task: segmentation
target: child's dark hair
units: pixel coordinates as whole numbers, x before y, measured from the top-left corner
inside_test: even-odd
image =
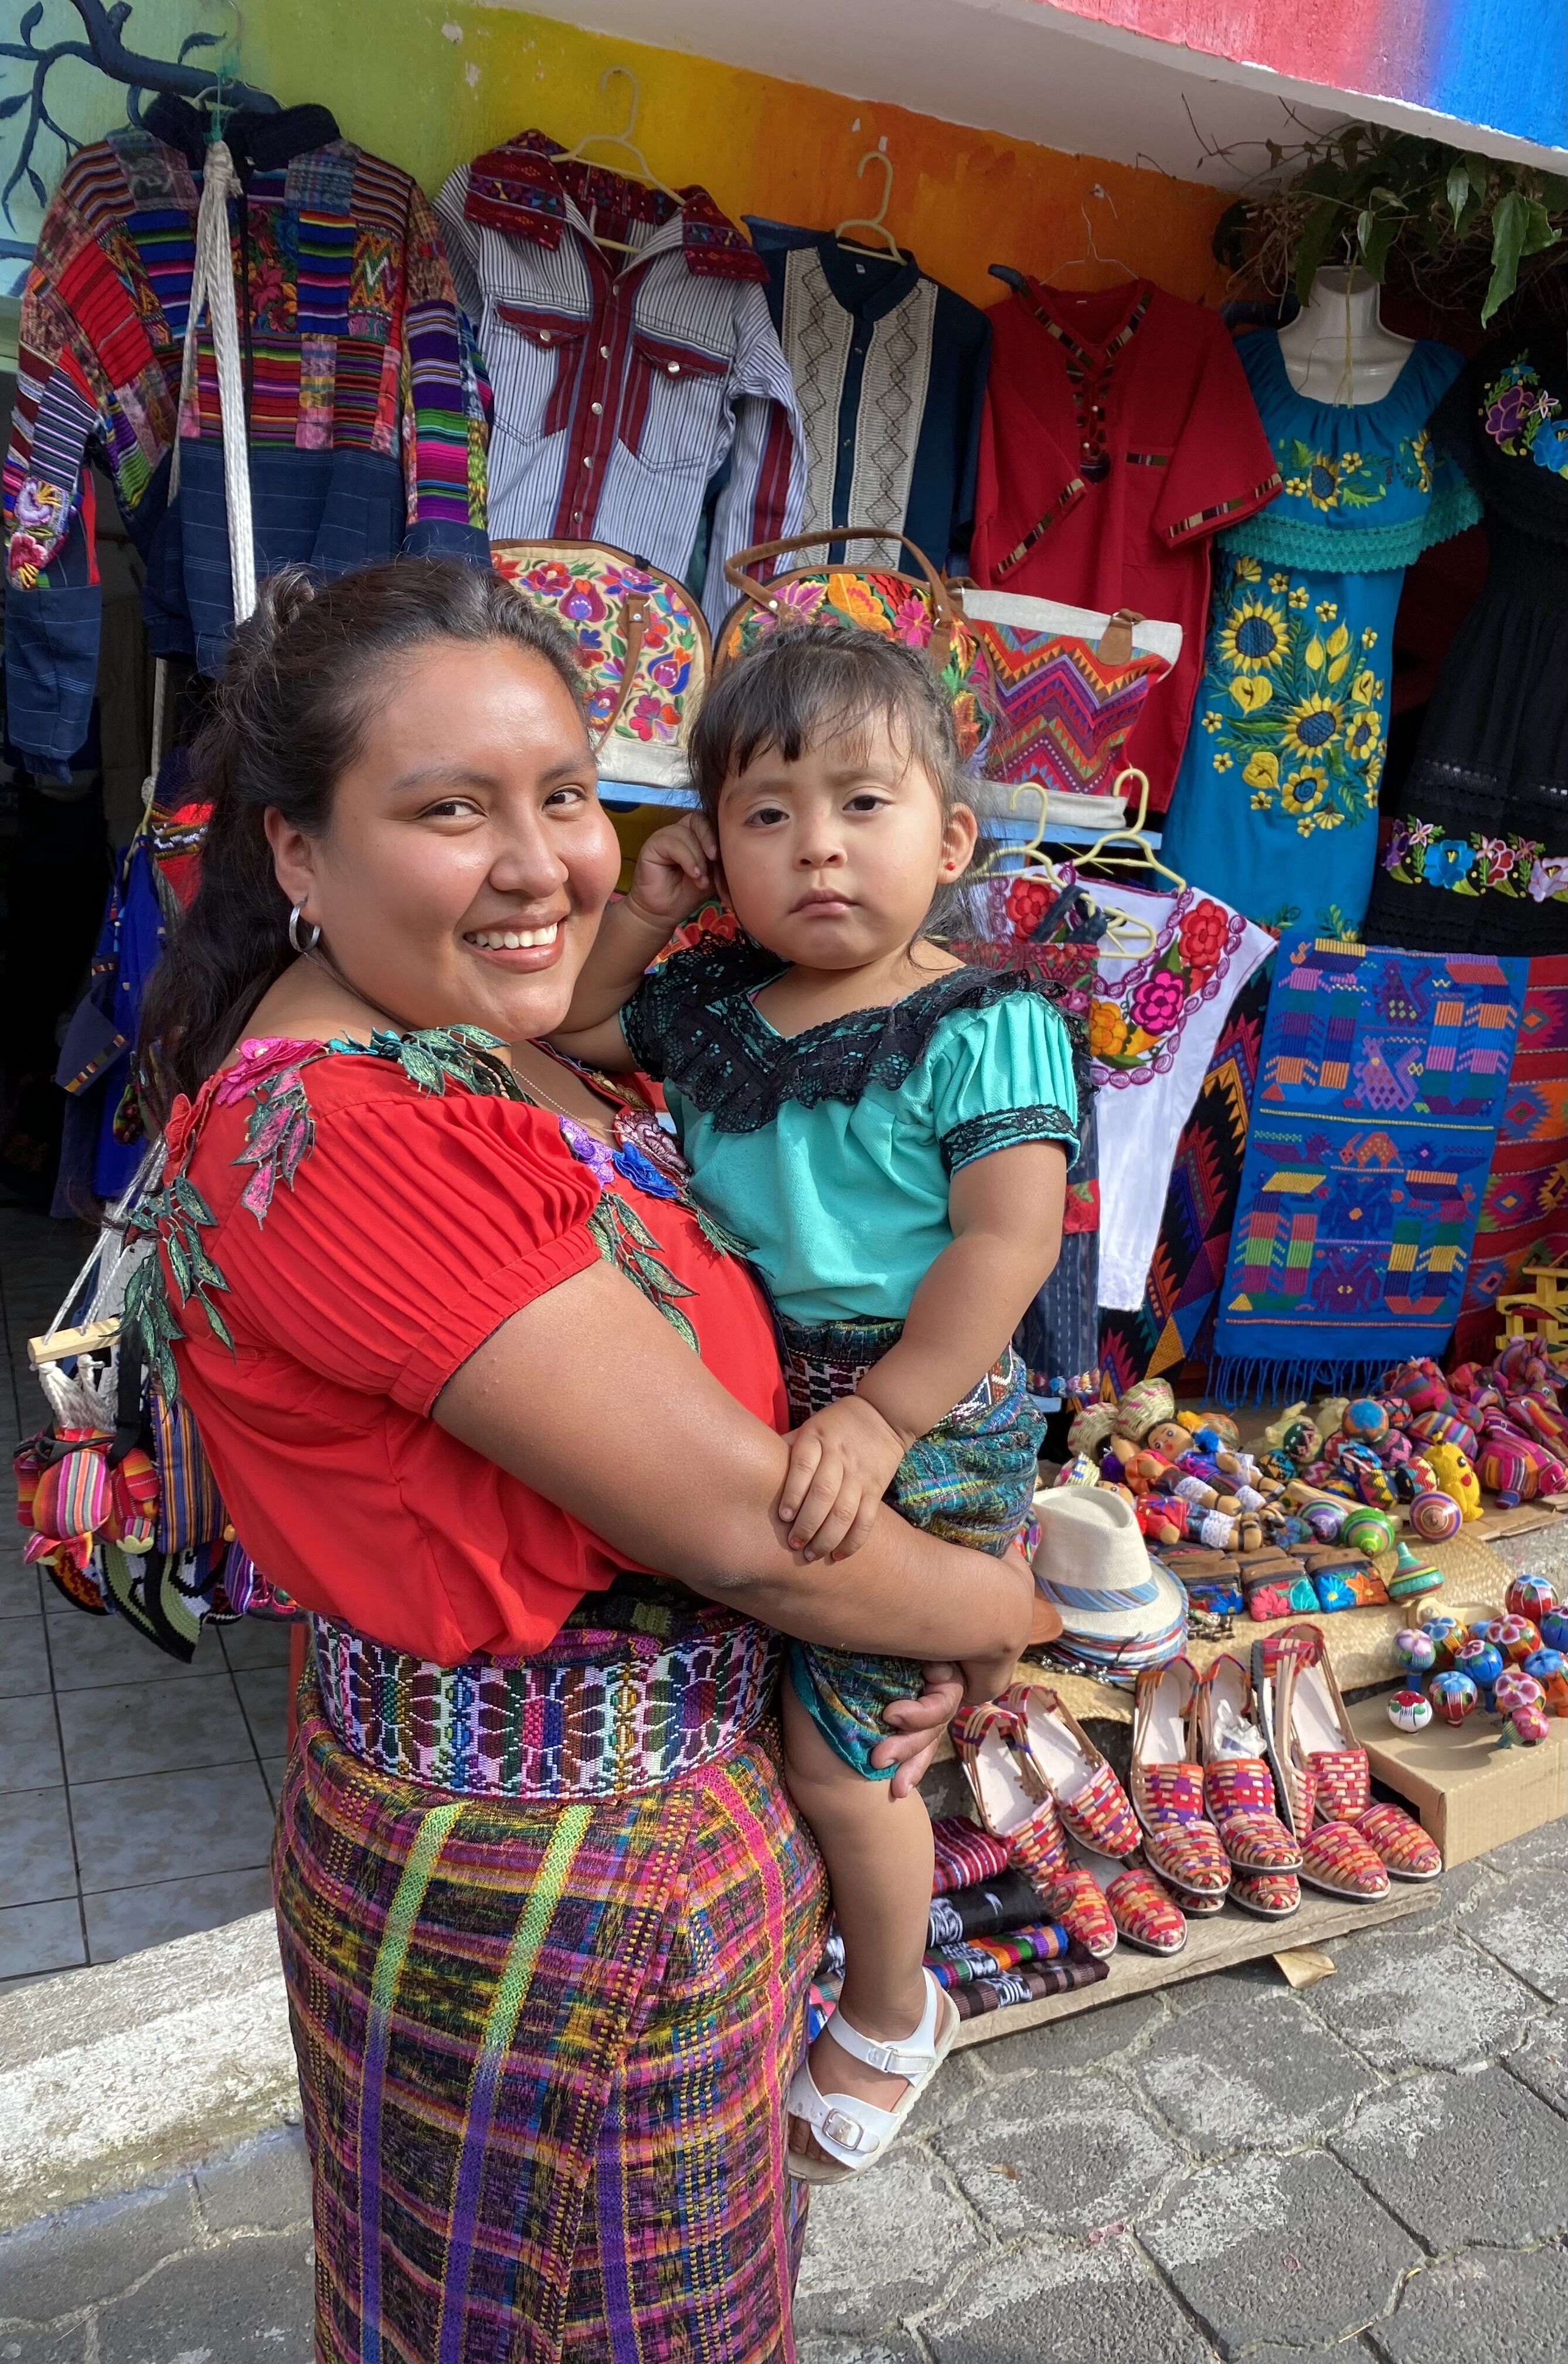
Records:
[[[262,816],[274,806],[291,826],[318,837],[329,825],[337,782],[357,755],[367,721],[400,663],[431,642],[501,643],[542,659],[582,710],[583,681],[574,643],[562,626],[487,568],[450,560],[409,559],[374,565],[323,584],[303,567],[284,568],[262,584],[255,613],[236,632],[211,711],[191,753],[191,794],[212,802],[197,893],[150,980],[142,1014],[140,1061],[143,1092],[159,1122],[177,1093],[192,1094],[228,1052],[262,995],[295,959],[288,939],[289,905],[276,879]]]
[[[873,719],[882,719],[907,761],[917,762],[938,793],[945,816],[956,803],[973,802],[948,697],[924,657],[898,641],[857,625],[780,625],[718,675],[704,700],[689,747],[693,785],[709,819],[716,819],[723,785],[771,747],[787,763],[828,739],[859,734]]]

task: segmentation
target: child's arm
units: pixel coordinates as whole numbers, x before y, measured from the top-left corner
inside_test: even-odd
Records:
[[[906,1451],[965,1396],[999,1357],[1060,1254],[1068,1157],[1056,1142],[1032,1142],[1004,1149],[962,1166],[952,1177],[948,1203],[952,1242],[933,1263],[915,1294],[901,1338],[862,1380],[857,1394],[815,1415],[792,1434],[789,1473],[780,1502],[780,1517],[791,1522],[789,1543],[811,1558],[847,1557],[866,1539],[879,1501]]]
[[[584,1065],[608,1072],[627,1070],[634,1065],[617,1020],[620,1008],[636,994],[648,966],[678,926],[714,892],[713,870],[717,859],[717,841],[706,815],[692,813],[651,834],[639,852],[630,891],[606,909],[597,936],[579,975],[564,1025],[550,1038],[558,1050]]]

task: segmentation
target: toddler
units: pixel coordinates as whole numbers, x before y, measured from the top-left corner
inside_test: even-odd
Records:
[[[779,1516],[806,1559],[851,1561],[884,1497],[914,1522],[952,1541],[1000,1553],[1016,1543],[1029,1510],[1041,1430],[1008,1342],[1056,1260],[1078,1107],[1066,1025],[1029,976],[966,967],[932,937],[937,905],[969,866],[977,836],[947,699],[924,660],[896,642],[854,627],[786,627],[721,674],[693,734],[692,765],[702,809],[646,841],[628,895],[608,910],[556,1047],[588,1065],[660,1077],[699,1201],[746,1243],[778,1310],[794,1427]],[[857,2171],[883,2154],[957,2032],[957,2013],[922,1968],[933,1871],[929,1825],[917,1793],[895,1801],[871,1760],[887,1705],[922,1687],[910,1663],[791,1644],[784,1706],[786,1779],[827,1864],[847,1960],[839,2009],[790,2087],[792,2172],[819,2181]],[[717,887],[745,934],[679,952],[645,974],[674,929]]]

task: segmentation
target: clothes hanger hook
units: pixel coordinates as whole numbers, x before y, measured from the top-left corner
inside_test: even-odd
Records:
[[[884,225],[893,188],[895,169],[891,157],[883,150],[873,150],[863,154],[857,168],[857,179],[862,178],[868,164],[878,163],[884,168],[884,181],[881,202],[875,213],[865,218],[869,223],[879,227]]]
[[[613,80],[622,78],[629,86],[629,106],[626,121],[619,130],[599,136],[619,139],[628,145],[632,144],[640,104],[640,86],[639,78],[633,71],[617,63],[607,66],[599,76],[597,87],[601,95],[606,94]]]

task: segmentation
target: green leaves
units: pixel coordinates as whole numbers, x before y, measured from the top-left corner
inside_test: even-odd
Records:
[[[1540,200],[1512,189],[1500,198],[1493,212],[1493,269],[1481,315],[1484,326],[1516,290],[1519,261],[1525,256],[1558,243],[1562,233],[1553,226]]]

